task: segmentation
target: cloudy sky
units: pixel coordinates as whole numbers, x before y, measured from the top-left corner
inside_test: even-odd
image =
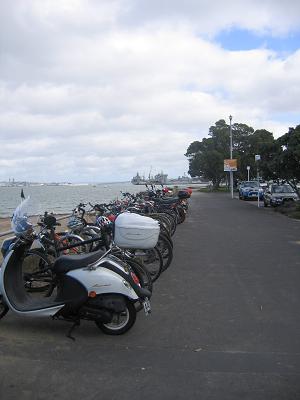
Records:
[[[151,167],[154,174],[162,170],[172,178],[187,172],[188,166],[184,153],[191,142],[208,136],[208,128],[221,118],[229,122],[228,116],[232,114],[234,122],[246,123],[255,129],[264,128],[272,131],[276,138],[300,122],[300,2],[295,0],[133,0],[1,0],[0,7],[0,181],[10,179],[36,181],[102,182],[128,180],[138,171],[147,175]]]

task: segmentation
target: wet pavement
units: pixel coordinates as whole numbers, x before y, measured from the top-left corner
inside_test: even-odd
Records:
[[[69,323],[45,319],[19,318],[9,313],[0,323],[0,399],[92,399],[145,400],[161,399],[284,400],[300,399],[300,223],[268,209],[254,207],[252,203],[231,199],[228,194],[194,193],[191,199],[189,214],[185,223],[179,226],[174,237],[174,257],[172,265],[155,283],[152,301],[152,314],[147,317],[139,312],[134,328],[124,336],[110,337],[101,333],[93,323],[85,322],[75,330],[75,343],[65,336],[69,328]]]

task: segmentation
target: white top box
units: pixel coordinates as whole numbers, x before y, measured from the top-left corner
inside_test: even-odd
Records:
[[[122,248],[149,249],[155,247],[157,243],[160,230],[158,221],[148,217],[142,216],[138,214],[126,212],[119,215],[115,221],[115,229],[114,240],[116,245]]]

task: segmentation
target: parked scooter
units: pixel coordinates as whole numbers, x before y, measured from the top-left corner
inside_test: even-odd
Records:
[[[72,338],[71,333],[75,326],[79,325],[82,319],[93,321],[105,333],[111,335],[119,335],[125,333],[134,325],[136,318],[136,310],[135,303],[139,302],[143,304],[145,313],[149,314],[151,308],[149,300],[151,292],[141,287],[137,278],[128,265],[112,255],[104,255],[103,250],[85,255],[61,256],[56,259],[52,267],[52,273],[55,280],[55,289],[51,296],[45,297],[36,296],[28,292],[25,287],[22,267],[24,256],[32,244],[35,237],[33,227],[24,212],[26,200],[15,211],[12,224],[15,233],[18,238],[12,245],[2,264],[0,271],[0,319],[10,310],[20,316],[52,317],[54,319],[63,319],[73,323],[72,327],[68,333],[68,337]]]

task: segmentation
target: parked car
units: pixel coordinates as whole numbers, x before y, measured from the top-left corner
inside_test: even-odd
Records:
[[[264,205],[265,207],[270,206],[274,206],[274,207],[282,204],[295,201],[299,201],[299,197],[295,190],[288,184],[287,183],[283,184],[280,184],[274,183],[269,185],[264,194]]]
[[[263,200],[263,190],[260,186],[258,182],[259,181],[241,181],[239,185],[239,199],[244,200],[246,200],[257,199],[259,194],[260,201],[261,200]]]

